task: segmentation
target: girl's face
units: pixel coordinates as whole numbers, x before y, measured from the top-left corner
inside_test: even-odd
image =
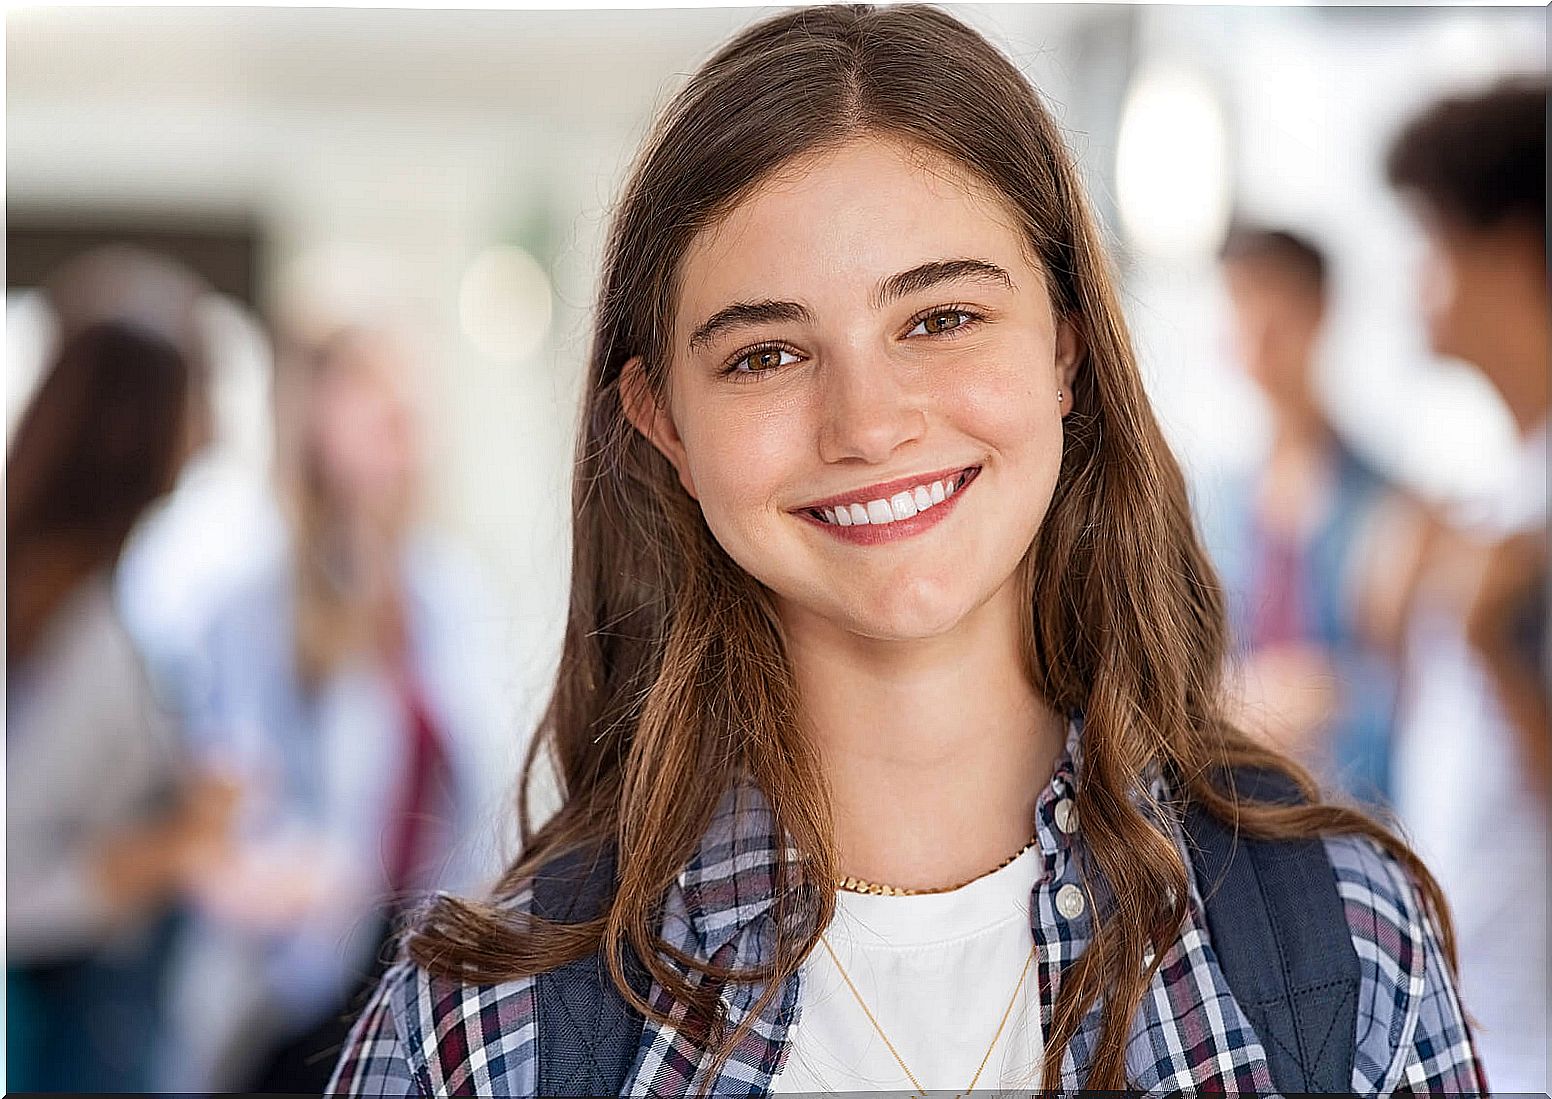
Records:
[[[411,491],[420,461],[416,428],[406,389],[410,369],[401,352],[387,340],[361,336],[351,347],[338,352],[339,359],[318,383],[312,397],[314,443],[326,484],[336,500],[367,515],[394,515]]]
[[[628,415],[674,463],[684,488],[699,501],[710,530],[732,559],[774,593],[784,625],[822,619],[866,638],[907,639],[942,635],[997,594],[1014,595],[1011,579],[1045,516],[1061,460],[1062,424],[1079,349],[1073,327],[1054,315],[1043,275],[1009,206],[955,163],[921,148],[871,136],[790,164],[694,241],[682,264],[666,409],[637,399],[639,362],[626,364]]]

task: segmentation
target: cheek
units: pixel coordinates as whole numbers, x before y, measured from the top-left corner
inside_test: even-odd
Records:
[[[977,552],[988,569],[998,574],[1014,567],[1042,526],[1061,465],[1064,443],[1064,423],[1057,397],[1058,382],[1049,347],[1009,354],[974,369],[964,369],[956,385],[943,395],[940,405],[942,418],[954,436],[972,444],[972,453],[984,453],[995,475],[983,485],[983,493],[994,493],[995,507],[982,515]],[[991,497],[983,496],[983,508]]]
[[[1008,354],[979,367],[964,370],[954,385],[946,393],[942,403],[945,418],[962,434],[980,440],[1011,460],[1019,461],[1054,452],[1059,457],[1061,442],[1061,415],[1057,396],[1058,386],[1049,348],[1030,353]]]
[[[786,484],[790,484],[801,438],[801,428],[790,411],[770,410],[760,413],[722,410],[719,414],[705,417],[687,432],[681,429],[687,464],[696,495],[711,530],[731,553],[730,541],[748,537]]]
[[[1457,322],[1462,306],[1462,282],[1456,265],[1446,256],[1438,252],[1432,252],[1425,259],[1422,267],[1419,286],[1422,309],[1429,329],[1431,340],[1438,351],[1450,351],[1455,341]]]

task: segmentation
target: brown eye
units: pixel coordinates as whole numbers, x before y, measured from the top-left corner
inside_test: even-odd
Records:
[[[799,356],[784,348],[776,346],[770,346],[746,351],[730,362],[722,369],[722,375],[744,379],[752,379],[764,377],[799,359]]]
[[[966,328],[979,320],[979,315],[963,308],[949,308],[939,310],[922,316],[907,335],[934,335],[951,333]]]

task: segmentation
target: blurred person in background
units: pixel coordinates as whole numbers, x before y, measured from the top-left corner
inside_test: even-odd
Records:
[[[135,316],[175,337],[194,363],[190,456],[180,467],[175,486],[150,509],[125,542],[114,570],[115,605],[160,698],[173,706],[197,641],[197,632],[215,605],[270,544],[278,544],[281,526],[269,478],[268,354],[259,322],[239,303],[221,294],[178,262],[134,246],[112,244],[75,255],[50,274],[42,298],[54,329],[67,335],[104,317]]]
[[[506,727],[490,692],[498,681],[479,638],[480,617],[491,614],[465,564],[420,524],[422,442],[413,385],[414,364],[404,344],[385,332],[353,328],[308,343],[280,361],[276,382],[279,473],[290,538],[213,616],[199,646],[200,662],[185,690],[188,719],[198,753],[243,775],[252,793],[238,810],[242,851],[203,898],[203,917],[185,944],[179,1011],[185,1042],[179,1087],[316,1093],[322,1089],[345,1030],[343,1019],[355,990],[371,978],[400,906],[424,888],[472,886],[497,856],[478,851],[494,793],[511,778],[492,753]]]
[[[1240,656],[1242,720],[1264,732],[1334,786],[1363,803],[1384,803],[1395,683],[1395,669],[1360,617],[1361,600],[1355,599],[1374,566],[1373,522],[1393,494],[1385,479],[1344,441],[1322,406],[1315,381],[1327,299],[1327,263],[1312,242],[1288,231],[1242,227],[1232,230],[1220,257],[1231,310],[1237,357],[1265,398],[1272,425],[1268,451],[1256,470],[1232,479],[1203,509],[1206,532],[1226,587]]]
[[[7,458],[7,950],[8,1084],[13,1090],[130,1091],[145,1088],[161,1025],[163,979],[176,900],[221,853],[234,791],[218,779],[197,777],[182,756],[175,727],[159,707],[142,664],[113,604],[112,573],[128,536],[150,506],[166,494],[202,432],[200,366],[181,340],[181,325],[158,323],[182,315],[177,295],[158,300],[154,279],[135,286],[141,308],[88,293],[94,309],[65,315],[58,350],[19,425]]]
[[[1507,81],[1484,93],[1443,100],[1404,127],[1388,153],[1387,176],[1416,217],[1426,244],[1420,291],[1431,349],[1476,368],[1502,398],[1519,438],[1519,456],[1502,490],[1484,508],[1419,522],[1414,587],[1407,624],[1407,666],[1395,765],[1397,809],[1456,910],[1464,1002],[1481,1023],[1477,1033],[1489,1081],[1500,1093],[1548,1091],[1549,989],[1548,951],[1549,769],[1547,681],[1547,571],[1549,315],[1545,222],[1547,81],[1541,76]]]

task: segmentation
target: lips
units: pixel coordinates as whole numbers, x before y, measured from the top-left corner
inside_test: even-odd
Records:
[[[947,467],[937,471],[911,475],[851,490],[844,493],[806,503],[790,510],[796,512],[815,511],[823,508],[855,503],[864,505],[873,500],[881,499],[887,500],[899,493],[940,480],[952,479],[979,467],[975,465]]]
[[[900,492],[888,499],[875,499],[864,505],[860,503],[815,509],[805,512],[826,523],[846,526],[900,522],[945,503],[969,482],[978,471],[977,467],[972,467],[952,478],[934,481],[929,484]]]
[[[950,480],[932,482],[932,492],[926,493],[919,487],[911,491],[902,490],[888,500],[878,499],[869,502],[866,508],[857,503],[829,506],[819,509],[804,509],[796,513],[802,520],[841,542],[857,546],[880,546],[912,538],[936,527],[957,511],[966,491],[978,478],[982,467],[972,466]],[[929,496],[925,502],[920,499],[919,493]]]

